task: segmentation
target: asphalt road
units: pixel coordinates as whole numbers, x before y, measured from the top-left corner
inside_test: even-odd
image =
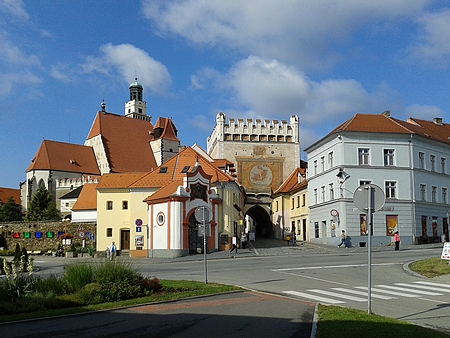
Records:
[[[284,241],[258,242],[254,250],[240,250],[238,255],[222,252],[207,254],[206,267],[203,255],[167,260],[117,258],[131,261],[144,274],[164,279],[185,279],[238,285],[247,288],[250,292],[228,295],[218,300],[215,296],[208,299],[183,301],[172,303],[167,307],[162,305],[120,310],[82,316],[44,320],[56,323],[43,325],[42,337],[59,337],[57,330],[51,330],[52,326],[65,327],[64,322],[70,322],[71,331],[60,335],[66,337],[107,337],[123,336],[125,332],[139,337],[143,335],[155,337],[183,337],[193,335],[197,337],[267,337],[309,337],[314,303],[333,304],[368,311],[367,291],[368,283],[368,254],[365,248],[340,249],[306,244],[288,247]],[[430,246],[404,248],[396,253],[390,248],[373,248],[371,270],[371,312],[378,314],[441,330],[450,333],[450,276],[430,280],[405,272],[405,264],[416,259],[440,256],[441,248]],[[36,262],[41,274],[59,273],[66,263],[81,260],[50,257],[37,257]],[[39,332],[27,325],[11,324],[11,331],[3,331],[10,326],[0,325],[1,334],[14,332],[20,328],[22,335],[11,335],[11,337],[40,337]],[[129,320],[130,325],[114,325]],[[81,324],[72,329],[73,322],[78,323],[78,317]],[[101,328],[110,333],[102,335]],[[83,258],[89,261],[97,261],[90,258]]]

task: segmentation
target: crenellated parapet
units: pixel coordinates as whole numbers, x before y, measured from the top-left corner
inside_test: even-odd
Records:
[[[280,120],[242,119],[229,118],[227,122],[225,113],[219,112],[216,117],[216,125],[211,135],[207,140],[207,149],[212,149],[218,141],[258,142],[281,143],[299,143],[299,118],[295,115],[291,116],[289,122],[285,120]]]
[[[90,183],[98,183],[98,179],[97,177],[85,176],[81,177],[75,178],[57,178],[56,181],[56,188],[74,188],[82,186],[85,184]]]

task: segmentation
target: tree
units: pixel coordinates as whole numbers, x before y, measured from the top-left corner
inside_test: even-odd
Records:
[[[60,213],[56,208],[56,204],[53,200],[52,196],[44,186],[40,186],[35,194],[32,199],[25,219],[27,221],[36,221],[57,220],[61,220],[62,217]]]
[[[18,221],[22,221],[23,220],[23,216],[21,210],[21,206],[15,203],[14,199],[11,197],[9,197],[7,202],[3,205],[0,205],[0,222]]]

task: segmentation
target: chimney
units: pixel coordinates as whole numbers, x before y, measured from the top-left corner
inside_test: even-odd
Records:
[[[433,117],[433,122],[437,125],[441,126],[443,125],[442,120],[442,118],[436,117],[434,119]]]
[[[387,116],[385,117],[390,117],[390,112],[391,111],[387,110],[383,112],[382,115]]]

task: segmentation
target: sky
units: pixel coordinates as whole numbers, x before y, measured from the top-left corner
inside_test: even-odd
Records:
[[[388,109],[393,117],[405,120],[410,117],[429,120],[440,116],[445,124],[450,121],[449,83],[450,79],[450,3],[446,1],[418,0],[367,0],[313,1],[244,0],[228,1],[202,0],[179,1],[67,0],[0,0],[0,187],[17,188],[26,178],[25,171],[44,139],[83,145],[103,98],[108,112],[124,115],[124,104],[129,98],[129,86],[136,76],[143,87],[148,114],[155,123],[158,117],[171,117],[178,130],[178,137],[183,145],[191,146],[196,143],[206,150],[206,140],[213,130],[217,113],[222,112],[229,118],[287,120],[292,115],[299,115],[302,159],[307,159],[303,150],[357,113],[379,114]]]

